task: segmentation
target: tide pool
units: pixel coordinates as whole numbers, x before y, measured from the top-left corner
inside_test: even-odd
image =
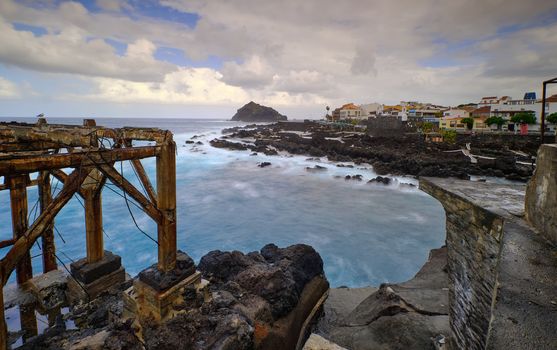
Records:
[[[152,126],[172,130],[177,144],[177,193],[178,247],[197,261],[210,250],[237,250],[247,252],[259,249],[269,242],[284,246],[297,243],[312,245],[323,257],[326,275],[332,286],[356,287],[408,280],[415,274],[427,259],[429,250],[444,245],[445,233],[444,211],[439,202],[415,188],[396,184],[387,186],[365,183],[376,175],[370,165],[356,165],[352,168],[340,168],[325,159],[307,161],[307,157],[282,154],[278,156],[250,155],[250,151],[231,151],[213,148],[209,144],[209,140],[221,136],[221,129],[243,124],[219,120],[179,119],[97,119],[97,124],[111,127],[126,126]],[[133,276],[156,261],[157,245],[137,229],[119,189],[109,183],[103,191],[103,216],[106,248],[121,256],[127,272]],[[85,255],[84,211],[79,198],[74,197],[56,218],[56,245],[59,258],[66,264]],[[0,241],[12,237],[8,190],[0,193]],[[131,213],[143,231],[156,239],[156,225],[135,206],[130,205]],[[42,272],[40,247],[38,243],[32,250],[34,274]],[[139,188],[139,182],[128,163],[114,165],[118,170],[122,168],[127,178]],[[37,199],[36,188],[28,190],[30,218],[38,214],[32,209]],[[154,158],[142,162],[154,183]],[[347,181],[334,176],[362,174],[365,181]],[[49,119],[49,123],[72,123],[81,124],[81,120]],[[305,170],[317,164],[326,167],[326,171],[314,173]],[[398,177],[399,182],[418,184],[415,179]],[[202,145],[186,144],[195,134]],[[263,161],[272,162],[271,166],[263,168],[256,166]],[[58,192],[62,185],[53,180],[53,188]]]

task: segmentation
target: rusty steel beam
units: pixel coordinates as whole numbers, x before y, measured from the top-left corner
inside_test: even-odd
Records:
[[[88,167],[97,164],[107,164],[122,160],[139,159],[156,156],[160,147],[156,146],[144,146],[140,147],[88,150],[82,150],[71,153],[18,157],[16,156],[12,159],[0,161],[0,176],[15,174],[24,174],[44,170],[59,169],[71,167]]]
[[[139,178],[148,195],[151,202],[157,207],[157,195],[143,166],[139,159],[132,159],[131,162],[138,175]]]
[[[100,164],[98,167],[101,172],[116,186],[127,193],[131,198],[133,198],[156,223],[160,223],[162,220],[162,214],[156,206],[152,203],[137,189],[111,165],[104,164]]]
[[[7,178],[10,190],[10,198],[12,222],[13,233],[13,237],[16,241],[24,235],[28,228],[28,218],[27,185],[29,179],[29,175],[20,175]],[[16,266],[16,277],[18,285],[21,285],[33,277],[31,259],[29,251],[24,253]]]
[[[92,145],[91,138],[94,136],[101,138],[109,138],[114,140],[129,139],[147,141],[153,141],[159,143],[167,142],[171,136],[171,132],[155,128],[138,128],[134,127],[112,128],[107,128],[99,126],[88,125],[84,126],[53,124],[48,124],[0,123],[0,139],[4,142],[50,142],[68,146],[82,146],[86,147]]]
[[[91,168],[75,169],[69,176],[63,188],[27,230],[15,240],[13,246],[4,257],[0,261],[0,274],[3,287],[6,284],[9,276],[14,269],[25,257],[37,239],[42,235],[44,231],[51,223],[54,218],[58,213],[72,197],[91,170]]]
[[[158,269],[165,272],[174,269],[176,261],[177,247],[176,234],[177,230],[176,213],[176,144],[172,141],[162,146],[161,151],[157,157],[156,165],[157,169],[157,201],[158,207],[162,214],[162,221],[159,221],[158,228]]]

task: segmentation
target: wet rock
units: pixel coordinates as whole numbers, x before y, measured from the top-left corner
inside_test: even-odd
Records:
[[[376,183],[380,184],[387,185],[391,184],[394,180],[392,178],[386,177],[378,176],[368,181],[368,183]]]
[[[363,180],[363,176],[359,174],[355,175],[347,175],[345,176],[345,180],[352,180],[361,181]]]
[[[196,142],[192,140],[186,140],[185,143],[188,144],[193,144]]]
[[[256,156],[259,154],[256,152],[254,152],[249,155],[251,156]]]
[[[317,165],[316,165],[312,167],[306,167],[305,170],[309,172],[322,172],[327,170],[327,168],[323,166]]]
[[[354,165],[348,164],[349,165],[343,164],[339,164],[335,165],[338,167],[353,168],[354,168]]]
[[[271,163],[269,162],[262,162],[258,164],[258,167],[263,168],[269,166],[271,166]]]
[[[233,142],[221,139],[214,139],[210,141],[211,146],[212,146],[216,148],[225,148],[233,150],[247,150],[248,148],[247,146],[241,143]]]
[[[274,149],[265,149],[263,152],[265,155],[270,156],[274,155],[278,155],[278,152]]]

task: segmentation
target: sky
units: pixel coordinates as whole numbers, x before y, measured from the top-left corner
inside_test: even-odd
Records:
[[[302,0],[105,0],[71,1],[49,0],[0,0],[0,116],[21,117],[44,113],[48,117],[158,117],[229,118],[244,104],[252,100],[272,107],[292,118],[318,118],[324,115],[326,106],[336,107],[349,102],[358,104],[376,102],[390,104],[408,100],[450,105],[479,101],[482,96],[508,95],[520,99],[527,90],[541,94],[541,81],[557,77],[557,2],[545,0]]]

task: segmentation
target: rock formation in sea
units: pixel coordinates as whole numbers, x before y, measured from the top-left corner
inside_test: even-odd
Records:
[[[251,101],[239,109],[238,109],[236,114],[232,117],[232,121],[259,122],[267,122],[286,121],[287,117],[281,114],[274,109],[270,107],[264,106]]]

